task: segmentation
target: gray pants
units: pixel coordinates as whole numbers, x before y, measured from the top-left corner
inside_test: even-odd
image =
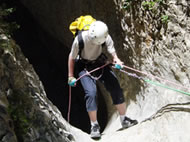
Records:
[[[109,66],[107,66],[103,69],[103,73],[100,79],[99,80],[105,87],[110,94],[112,98],[113,103],[114,105],[121,104],[125,101],[124,100],[123,92],[116,77],[116,76]],[[83,77],[80,80],[85,92],[86,106],[87,111],[95,111],[97,110],[96,95],[97,93],[96,80],[91,77],[92,76],[87,75]],[[87,71],[83,70],[79,72],[79,76],[80,76],[86,73],[86,72]]]

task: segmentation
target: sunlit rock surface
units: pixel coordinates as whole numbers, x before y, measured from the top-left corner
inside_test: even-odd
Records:
[[[72,37],[68,29],[69,23],[75,18],[83,14],[89,13],[100,19],[104,20],[109,25],[110,33],[113,37],[119,57],[124,61],[126,65],[143,72],[139,72],[128,70],[127,71],[135,74],[143,78],[140,80],[132,76],[129,76],[116,70],[118,76],[126,98],[128,116],[139,121],[138,125],[122,131],[118,131],[121,127],[119,117],[112,105],[109,97],[105,98],[109,112],[109,121],[103,133],[102,141],[107,142],[120,142],[133,141],[138,142],[143,141],[150,142],[154,141],[161,142],[190,142],[190,137],[189,133],[190,129],[190,98],[189,94],[190,78],[189,64],[190,45],[189,41],[190,35],[190,15],[189,8],[190,2],[186,0],[178,1],[172,0],[168,0],[155,4],[155,11],[145,9],[142,5],[143,0],[131,2],[128,10],[123,10],[121,1],[91,1],[84,0],[82,1],[57,1],[44,0],[40,1],[36,0],[21,0],[23,3],[31,12],[36,19],[47,32],[69,47],[71,45]],[[0,95],[4,98],[0,105],[2,105],[1,118],[4,125],[0,125],[0,127],[6,127],[7,132],[0,129],[2,136],[11,135],[12,142],[18,138],[28,141],[54,141],[52,142],[67,141],[87,142],[94,141],[90,139],[89,135],[71,126],[64,120],[59,112],[53,104],[47,99],[41,83],[30,65],[19,50],[19,48],[14,48],[9,51],[0,48],[0,76],[1,86]],[[24,126],[16,126],[22,129],[21,133],[16,132],[13,126],[7,123],[9,119],[13,122],[15,121],[24,122]],[[15,120],[13,119],[15,110],[14,107],[19,108],[22,106],[27,109],[21,109],[21,114],[17,115]],[[142,81],[148,79],[154,82],[158,82],[166,87],[161,87],[152,82]],[[162,19],[164,15],[170,17],[164,21]],[[106,94],[104,88],[101,88],[102,94]],[[14,94],[16,94],[17,103],[13,99]],[[188,93],[181,93],[177,90],[183,91]],[[80,6],[79,12],[75,11]],[[13,115],[11,118],[8,112]]]

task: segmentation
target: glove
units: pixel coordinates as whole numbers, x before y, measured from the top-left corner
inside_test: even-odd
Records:
[[[75,77],[70,77],[69,76],[68,81],[69,86],[73,86],[72,87],[76,86],[76,81],[77,81]]]
[[[123,68],[123,65],[117,64],[115,64],[115,68],[120,70],[121,69]]]
[[[116,54],[113,59],[113,63],[115,64],[115,68],[120,70],[121,69],[123,68],[123,63],[117,56]]]

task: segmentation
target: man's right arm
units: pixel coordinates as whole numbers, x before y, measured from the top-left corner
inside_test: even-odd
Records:
[[[75,60],[77,56],[79,51],[78,42],[77,38],[75,38],[75,40],[73,42],[70,53],[68,59],[68,77],[74,77],[74,70]]]
[[[75,61],[76,60],[72,59],[71,54],[69,54],[68,61],[68,77],[74,77],[74,69]]]
[[[77,81],[75,77],[74,76],[74,69],[75,61],[71,56],[71,54],[69,54],[68,61],[68,84],[73,87],[76,86],[76,81]]]
[[[76,39],[75,39],[72,45],[71,51],[68,58],[68,84],[71,86],[75,86],[76,78],[74,76],[74,72],[75,60],[78,54],[79,50],[78,44],[78,40]]]

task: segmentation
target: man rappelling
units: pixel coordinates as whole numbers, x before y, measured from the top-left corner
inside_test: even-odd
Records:
[[[84,76],[80,80],[83,87],[85,93],[86,107],[90,119],[91,125],[91,130],[90,134],[92,138],[97,138],[101,137],[100,131],[100,127],[98,123],[97,116],[97,105],[96,101],[97,91],[96,82],[99,81],[102,83],[110,94],[114,105],[119,113],[122,127],[127,128],[134,125],[138,123],[137,120],[133,120],[126,116],[126,106],[123,93],[116,76],[109,65],[96,71],[91,74],[83,76],[83,75],[92,70],[103,65],[107,63],[107,57],[101,52],[104,45],[107,51],[111,56],[114,63],[121,67],[122,67],[123,63],[118,57],[115,49],[113,40],[109,34],[107,25],[103,22],[94,20],[90,25],[88,30],[83,30],[78,32],[73,42],[72,46],[71,51],[68,58],[68,84],[71,86],[75,86],[76,80],[74,76],[74,68],[75,64],[79,72],[79,77]]]

